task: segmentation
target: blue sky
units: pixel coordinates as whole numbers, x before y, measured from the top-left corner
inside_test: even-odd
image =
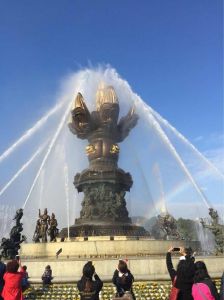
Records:
[[[74,0],[22,1],[1,1],[0,10],[0,35],[1,39],[0,60],[0,154],[31,126],[54,104],[61,82],[69,74],[87,66],[102,64],[111,64],[119,73],[146,102],[163,116],[210,158],[219,163],[220,149],[223,144],[223,56],[222,39],[223,5],[221,0],[134,0],[110,1],[100,0],[78,1]]]
[[[222,0],[189,0],[183,1],[148,0],[142,1],[126,0],[105,1],[101,0],[89,1],[23,1],[5,1],[1,3],[0,16],[0,33],[1,37],[0,58],[0,94],[1,104],[0,134],[1,138],[0,145],[1,150],[8,146],[27,128],[36,121],[53,102],[61,79],[70,72],[75,71],[81,66],[86,66],[89,62],[95,65],[99,63],[109,63],[127,80],[135,91],[156,110],[164,116],[191,140],[199,136],[207,137],[211,134],[222,132],[223,99],[222,74]]]

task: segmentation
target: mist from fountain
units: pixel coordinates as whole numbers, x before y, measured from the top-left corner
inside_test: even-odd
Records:
[[[196,225],[196,229],[198,237],[199,240],[201,244],[202,254],[205,255],[209,255],[214,253],[215,247],[215,242],[213,234],[207,229],[205,228],[203,228],[202,223],[201,225],[200,220],[197,220]]]
[[[5,204],[1,204],[0,207],[0,229],[1,237],[8,237],[9,231],[9,227],[10,229],[13,223],[13,221],[12,220],[15,214],[16,208],[16,206],[12,206]]]
[[[119,167],[131,173],[134,183],[129,193],[125,194],[128,208],[131,215],[149,217],[155,216],[164,204],[164,198],[166,208],[172,215],[191,218],[207,216],[207,207],[211,205],[215,206],[217,198],[222,196],[221,189],[222,181],[212,174],[216,168],[172,126],[150,107],[146,105],[140,97],[134,93],[127,82],[121,78],[113,68],[107,68],[89,69],[83,70],[69,76],[65,81],[59,102],[50,112],[54,111],[55,107],[61,106],[55,113],[45,114],[45,122],[34,125],[35,130],[25,139],[22,137],[17,140],[21,142],[16,147],[12,145],[8,155],[4,155],[4,163],[10,163],[9,154],[16,155],[19,147],[24,153],[29,153],[28,137],[37,140],[42,143],[48,139],[50,140],[46,149],[31,162],[16,178],[10,186],[5,190],[0,199],[1,203],[7,203],[11,207],[24,207],[24,234],[31,238],[35,228],[35,224],[38,217],[38,209],[48,208],[49,213],[54,212],[58,220],[59,228],[68,227],[68,222],[72,225],[80,210],[80,204],[83,197],[82,193],[79,194],[73,185],[73,176],[88,166],[88,162],[84,152],[87,142],[76,138],[70,133],[66,123],[72,101],[78,92],[81,92],[90,111],[95,110],[95,95],[99,84],[102,80],[105,84],[114,86],[120,105],[120,117],[127,113],[130,107],[134,105],[137,113],[140,117],[138,124],[132,131],[129,136],[120,146],[120,152]],[[198,174],[189,162],[189,154],[192,160],[196,158],[200,165],[202,160],[205,172]],[[188,147],[187,156],[184,148],[177,151],[176,140],[171,141],[170,130],[174,132],[178,143]],[[209,189],[205,191],[202,189],[207,180],[208,174],[212,183],[208,185]],[[159,169],[160,179],[155,173],[155,161]],[[215,195],[213,191],[214,186],[217,190]],[[11,165],[10,169],[12,173],[14,165]],[[37,137],[41,131],[41,138]]]
[[[157,119],[160,123],[161,125],[162,123],[165,127],[166,128],[170,130],[181,140],[191,149],[193,150],[195,154],[199,157],[199,159],[203,160],[206,165],[219,177],[222,179],[224,179],[224,174],[201,153],[196,147],[179,132],[178,133],[177,129],[172,126],[169,122],[156,112],[152,109],[149,107],[152,112],[152,113]]]
[[[44,190],[45,174],[45,169],[43,168],[40,175],[40,190],[39,203],[39,207],[42,207],[42,203],[44,194],[43,192]]]
[[[70,224],[69,213],[70,204],[69,197],[69,186],[68,171],[68,167],[65,161],[64,172],[65,189],[66,208],[67,212],[67,226],[68,232],[67,237],[69,241],[70,239],[70,232],[69,228]]]
[[[158,210],[160,214],[167,214],[168,212],[167,208],[166,207],[165,195],[163,186],[163,182],[159,166],[157,163],[155,163],[153,168],[153,172],[155,175],[156,180],[157,178],[158,183],[158,187],[159,195],[158,199],[160,199],[160,201],[156,201],[157,205],[159,205]]]

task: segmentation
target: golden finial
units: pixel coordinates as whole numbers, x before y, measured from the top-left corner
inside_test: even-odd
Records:
[[[118,99],[114,89],[112,86],[106,86],[105,83],[101,82],[99,85],[96,95],[96,109],[99,111],[102,104],[107,103],[118,103]]]
[[[76,108],[80,108],[84,110],[88,109],[87,108],[85,104],[84,99],[81,93],[78,93],[75,99],[72,104],[72,110],[74,110]]]

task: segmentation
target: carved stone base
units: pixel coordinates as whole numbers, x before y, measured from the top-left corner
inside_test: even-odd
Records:
[[[107,225],[103,224],[90,224],[92,225],[86,224],[76,224],[74,225],[69,227],[70,231],[70,237],[78,237],[99,236],[135,236],[139,237],[143,236],[146,237],[150,237],[150,234],[143,227],[135,225],[129,224],[111,224]],[[67,237],[68,233],[68,229],[67,228],[63,228],[60,233],[60,237],[63,238]]]

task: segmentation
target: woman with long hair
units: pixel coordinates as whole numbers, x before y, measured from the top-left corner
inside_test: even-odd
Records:
[[[8,300],[23,300],[22,289],[22,279],[24,275],[24,272],[21,265],[21,261],[14,260],[7,262],[6,269],[6,273],[5,273],[3,278],[5,282],[4,289],[3,287],[2,295],[3,299]],[[20,267],[20,271],[18,272],[19,267]]]
[[[192,293],[192,289],[194,273],[194,259],[191,255],[191,249],[182,247],[177,249],[180,254],[179,262],[176,269],[173,266],[171,255],[171,253],[175,250],[177,250],[173,247],[171,247],[168,251],[166,255],[166,262],[168,271],[170,275],[172,281],[175,286],[179,291],[177,299],[180,300],[193,300]]]
[[[192,293],[194,300],[218,300],[219,296],[215,285],[211,279],[208,273],[207,268],[204,262],[202,261],[197,261],[195,264],[195,268],[194,283],[192,287]]]
[[[132,285],[134,281],[134,277],[128,268],[127,263],[123,260],[119,260],[118,267],[115,271],[112,280],[113,284],[116,286],[117,291],[116,296],[119,297],[123,297],[126,292],[130,292],[132,295],[133,299],[135,299],[135,296],[132,289]]]
[[[103,283],[98,276],[95,271],[95,267],[93,265],[91,261],[89,261],[84,265],[83,270],[83,275],[80,281],[78,281],[77,285],[81,299],[82,300],[99,300],[99,293],[103,287]],[[93,279],[94,276],[94,281]]]

